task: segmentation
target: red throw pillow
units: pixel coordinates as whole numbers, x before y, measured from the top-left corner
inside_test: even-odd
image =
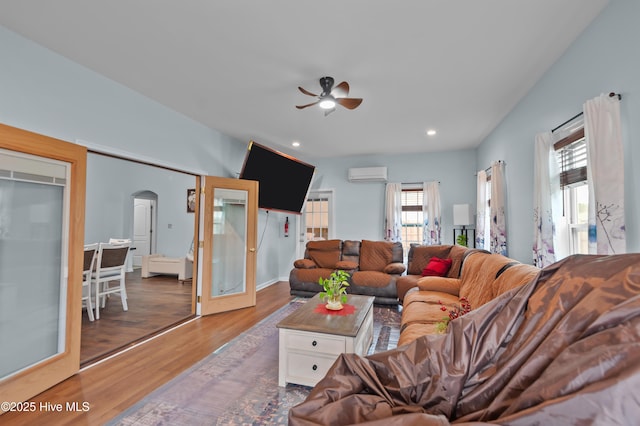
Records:
[[[436,257],[432,257],[429,262],[427,266],[422,270],[422,276],[437,276],[444,277],[448,272],[450,268],[453,260],[449,258],[445,259],[438,258]]]

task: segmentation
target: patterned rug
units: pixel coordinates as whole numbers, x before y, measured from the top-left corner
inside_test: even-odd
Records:
[[[305,299],[296,299],[285,306],[155,391],[111,421],[109,425],[278,425],[287,425],[289,409],[305,399],[311,388],[292,384],[282,387],[278,387],[278,331],[276,324],[303,304]],[[374,335],[369,354],[395,348],[399,337],[400,315],[398,308],[374,305]]]

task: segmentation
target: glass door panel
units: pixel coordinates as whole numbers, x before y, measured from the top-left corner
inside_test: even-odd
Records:
[[[246,279],[247,225],[247,206],[248,192],[243,190],[235,190],[220,188],[214,188],[213,233],[213,256],[212,269],[213,273],[212,290],[212,297],[230,294],[244,293],[246,289]]]
[[[63,301],[66,300],[66,278],[63,273],[63,268],[66,264],[66,240],[64,236],[64,207],[65,187],[55,184],[46,184],[0,177],[0,345],[3,349],[0,354],[0,379],[64,351],[64,325],[66,321]]]

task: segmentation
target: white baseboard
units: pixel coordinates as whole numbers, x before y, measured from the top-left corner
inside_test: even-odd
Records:
[[[258,284],[257,285],[256,289],[257,291],[265,288],[276,283],[281,281],[285,281],[288,282],[289,278],[290,277],[280,277],[269,281]]]

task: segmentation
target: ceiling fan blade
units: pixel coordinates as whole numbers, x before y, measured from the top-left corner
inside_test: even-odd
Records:
[[[298,87],[299,90],[303,93],[310,96],[317,97],[319,96],[317,95],[312,93],[301,87]]]
[[[299,106],[296,106],[297,109],[302,109],[306,108],[310,106],[316,105],[316,104],[320,102],[318,101],[308,104]]]
[[[343,98],[347,96],[348,96],[349,91],[349,87],[348,82],[344,81],[339,84],[332,90],[331,95],[335,97],[336,98]]]
[[[350,109],[354,109],[356,108],[362,103],[363,99],[359,98],[338,98],[334,101],[339,104],[346,108]]]

